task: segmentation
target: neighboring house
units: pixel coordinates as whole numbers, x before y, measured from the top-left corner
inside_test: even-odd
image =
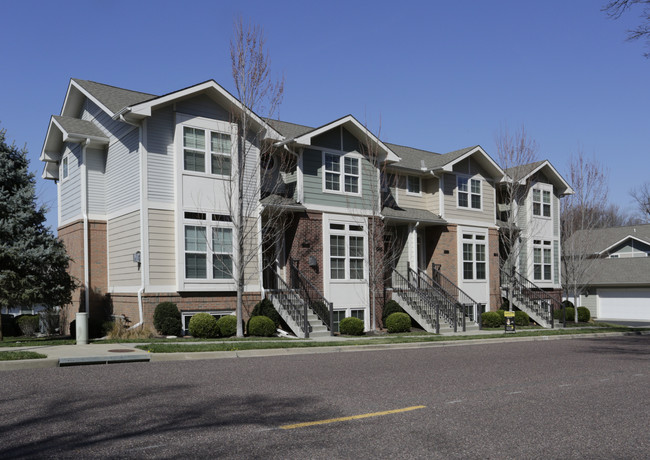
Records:
[[[600,320],[633,320],[650,321],[650,224],[598,229],[587,232],[581,231],[575,233],[572,238],[588,238],[591,255],[594,259],[585,282],[587,286],[584,293],[579,298],[578,305],[589,308],[592,316]]]
[[[270,185],[258,196],[245,197],[259,202],[259,213],[269,208],[284,210],[290,222],[282,238],[271,247],[258,240],[249,243],[259,248],[259,256],[247,265],[246,303],[248,307],[267,295],[297,335],[337,330],[341,318],[352,316],[363,319],[367,329],[378,325],[384,299],[393,296],[427,331],[475,322],[482,311],[497,309],[501,303],[497,196],[498,186],[508,176],[479,145],[443,154],[382,142],[350,115],[314,128],[250,115],[265,134],[263,144],[272,145],[274,158],[291,158],[262,178],[250,173],[250,181]],[[90,317],[110,313],[127,315],[133,322],[151,323],[155,306],[164,300],[177,303],[186,323],[197,311],[207,311],[216,316],[234,313],[236,294],[232,277],[225,268],[233,261],[231,238],[238,230],[232,223],[223,191],[237,165],[238,127],[232,115],[244,109],[237,100],[212,80],[159,97],[88,81],[71,79],[61,114],[51,119],[40,160],[45,161],[44,178],[57,180],[59,232],[73,260],[71,271],[82,283],[67,314],[90,307]],[[548,223],[539,234],[544,262],[547,240],[552,248],[549,280],[546,263],[535,263],[537,238],[526,244],[529,254],[522,263],[526,274],[534,278],[541,269],[540,288],[555,289],[559,275],[556,225],[558,212],[555,200],[569,188],[547,161],[529,173],[541,195],[530,195],[530,214]],[[382,272],[381,294],[375,311],[368,281],[378,270]],[[546,190],[553,194],[551,216],[546,215]]]

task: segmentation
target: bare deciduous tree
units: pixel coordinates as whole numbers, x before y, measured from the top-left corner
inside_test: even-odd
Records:
[[[582,151],[572,158],[569,167],[568,178],[575,193],[564,198],[561,203],[561,220],[562,230],[561,234],[562,260],[563,267],[562,276],[562,283],[568,299],[573,296],[575,308],[579,307],[578,298],[593,277],[593,268],[595,260],[592,249],[591,232],[598,227],[601,213],[593,211],[601,208],[602,204],[606,203],[608,191],[606,175],[599,163],[594,159],[587,158]],[[578,322],[577,310],[574,321]]]
[[[640,39],[645,39],[650,47],[650,0],[611,0],[602,9],[611,19],[618,19],[627,11],[638,5],[644,6],[640,15],[641,23],[636,28],[629,30],[627,40],[630,41]],[[650,58],[650,53],[644,53],[645,58]]]
[[[646,182],[641,186],[632,190],[630,194],[636,202],[638,210],[641,215],[642,219],[646,221],[650,221],[650,182]]]

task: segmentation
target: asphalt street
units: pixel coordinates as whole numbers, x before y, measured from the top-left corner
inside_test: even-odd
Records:
[[[364,458],[646,458],[650,457],[650,336],[485,344],[435,348],[158,363],[144,363],[7,371],[2,373],[2,396],[0,400],[0,458]]]

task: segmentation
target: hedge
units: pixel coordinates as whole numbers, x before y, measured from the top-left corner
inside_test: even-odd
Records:
[[[409,315],[405,313],[396,312],[389,315],[386,319],[386,326],[389,333],[410,332],[411,326],[411,319]]]
[[[364,331],[364,323],[361,319],[353,317],[348,317],[341,320],[339,327],[340,334],[347,335],[357,335],[355,336],[363,335]]]
[[[258,315],[250,318],[248,325],[248,334],[252,336],[267,337],[273,336],[276,332],[276,325],[272,319],[266,316]]]
[[[504,317],[497,312],[493,312],[491,311],[489,312],[482,313],[481,318],[482,323],[483,327],[493,328],[497,328],[502,326],[502,318]]]

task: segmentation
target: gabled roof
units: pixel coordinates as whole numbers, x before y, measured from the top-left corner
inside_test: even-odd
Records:
[[[307,126],[268,118],[264,118],[265,121],[285,137],[288,138],[294,138],[306,133],[314,129],[315,128]]]
[[[381,215],[389,221],[416,222],[423,224],[444,225],[448,223],[438,215],[426,210],[411,208],[403,208],[399,207],[395,208],[389,207],[384,207],[381,212]]]
[[[604,254],[626,240],[632,238],[650,245],[650,224],[639,225],[605,228],[597,229],[589,231],[578,231],[573,234],[567,243],[570,245],[570,241],[574,238],[578,238],[578,241],[589,238],[589,247],[592,254]]]
[[[540,161],[520,166],[505,169],[507,176],[521,182],[528,180],[530,177],[539,172],[544,173],[561,195],[569,195],[575,193],[568,183],[551,164],[548,160],[542,160]]]
[[[78,116],[83,102],[83,97],[88,97],[103,110],[112,117],[126,106],[133,105],[156,97],[156,95],[129,90],[91,81],[72,78],[70,82],[62,110],[60,115],[74,117]]]
[[[650,286],[650,257],[632,257],[628,258],[605,258],[593,260],[593,265],[590,265],[589,278],[585,280],[587,284],[591,285],[608,286],[606,285],[619,286],[630,286],[641,285]]]

